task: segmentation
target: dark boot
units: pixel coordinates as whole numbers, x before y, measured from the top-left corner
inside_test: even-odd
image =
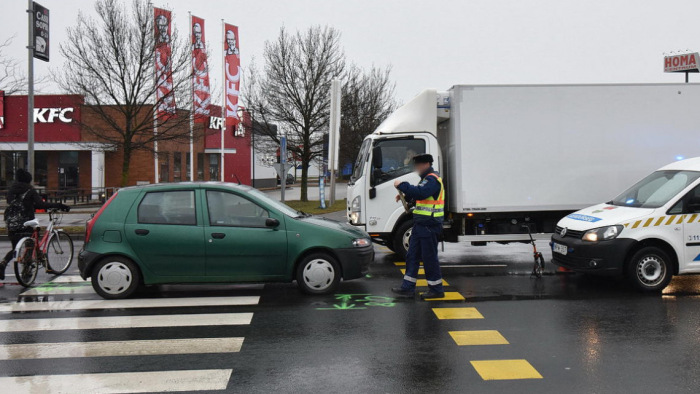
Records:
[[[399,297],[404,298],[414,298],[415,296],[415,291],[402,288],[403,287],[395,287],[390,290],[394,293]]]
[[[421,294],[421,299],[425,300],[428,299],[438,299],[446,297],[444,292],[439,292],[431,289]]]
[[[3,260],[4,261],[0,261],[0,280],[4,280],[5,278],[5,271],[7,264],[7,262]]]

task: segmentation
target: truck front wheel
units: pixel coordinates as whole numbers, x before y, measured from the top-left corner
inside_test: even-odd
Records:
[[[393,244],[393,248],[395,252],[399,255],[401,259],[405,259],[408,250],[410,238],[412,230],[413,224],[413,220],[411,219],[402,223],[394,233]]]
[[[656,247],[644,247],[635,253],[630,260],[627,266],[626,276],[637,289],[649,292],[660,291],[666,287],[672,279],[673,269],[672,260],[664,250]]]

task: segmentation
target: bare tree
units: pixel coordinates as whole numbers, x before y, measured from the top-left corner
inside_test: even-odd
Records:
[[[308,170],[311,163],[323,155],[323,134],[328,130],[330,99],[329,93],[331,80],[342,77],[345,67],[345,57],[339,42],[340,33],[333,28],[316,26],[292,35],[282,28],[276,40],[266,42],[264,50],[264,67],[260,72],[251,66],[248,74],[245,101],[259,125],[259,133],[267,136],[279,144],[278,128],[268,127],[276,124],[282,132],[286,133],[289,151],[298,157],[302,165],[301,186],[301,201],[308,201]]]
[[[384,69],[373,67],[366,72],[355,66],[351,66],[347,71],[341,94],[341,117],[339,151],[339,163],[342,165],[349,162],[353,163],[359,152],[364,137],[373,132],[388,115],[396,109],[396,103],[394,96],[395,85],[390,78],[391,70],[390,66]]]
[[[10,57],[5,53],[11,44],[14,37],[11,37],[0,44],[0,91],[4,91],[6,95],[10,95],[27,91],[27,81],[26,74],[23,73],[17,60]]]
[[[67,29],[68,39],[60,45],[60,52],[67,62],[56,78],[61,88],[70,93],[85,96],[84,118],[96,118],[98,122],[82,123],[83,130],[94,137],[97,141],[105,143],[122,152],[121,185],[127,184],[132,153],[140,150],[153,151],[155,141],[189,140],[188,113],[179,110],[177,116],[154,114],[156,108],[175,98],[177,104],[189,103],[191,69],[188,41],[180,40],[173,25],[170,37],[156,37],[152,9],[146,0],[135,0],[129,5],[117,0],[98,0],[95,4],[97,19],[79,13],[77,23]],[[156,56],[156,44],[168,40],[172,49],[170,69],[172,73],[174,97],[170,95],[159,97],[156,92],[163,83],[155,81],[154,68]],[[157,137],[153,132],[154,115],[158,125]]]

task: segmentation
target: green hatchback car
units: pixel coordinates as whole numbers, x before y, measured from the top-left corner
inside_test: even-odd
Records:
[[[312,294],[326,294],[334,291],[341,279],[348,280],[363,277],[374,257],[373,247],[368,233],[350,225],[296,211],[250,187],[224,183],[203,182],[148,185],[119,189],[87,223],[84,246],[79,255],[78,265],[83,279],[90,278],[95,291],[104,298],[111,299],[130,297],[140,284],[260,282],[290,282],[295,280],[302,291]]]

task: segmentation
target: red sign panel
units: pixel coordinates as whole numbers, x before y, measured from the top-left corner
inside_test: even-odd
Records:
[[[685,54],[670,56],[666,56],[664,59],[664,72],[699,72],[700,55],[697,53],[689,53]]]
[[[236,127],[239,121],[238,116],[238,104],[241,72],[240,61],[238,27],[230,24],[224,24],[224,33],[225,37],[224,50],[225,89],[226,101],[225,115],[227,128],[232,127]]]
[[[172,61],[171,34],[171,12],[160,8],[154,8],[154,29],[156,46],[155,51],[156,94],[156,113],[159,118],[166,118],[170,116],[174,116],[176,111],[176,106],[173,88]]]
[[[5,120],[4,117],[4,91],[0,91],[0,129],[1,131],[4,127]]]
[[[207,59],[205,35],[205,26],[204,19],[192,16],[191,37],[192,53],[193,81],[192,79],[193,89],[193,96],[194,118],[195,122],[207,122],[210,115],[211,94],[210,91],[209,72]]]
[[[34,117],[35,129],[35,142],[79,142],[81,138],[81,129],[79,123],[81,119],[81,107],[83,103],[83,97],[75,95],[37,95],[35,99]],[[27,142],[27,96],[23,95],[19,96],[5,96],[3,101],[5,105],[4,117],[4,126],[0,131],[0,142]]]

